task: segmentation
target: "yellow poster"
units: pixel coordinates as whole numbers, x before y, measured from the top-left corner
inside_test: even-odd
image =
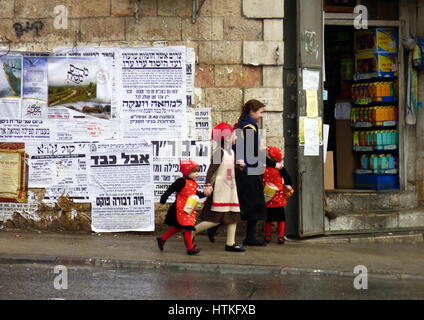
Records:
[[[2,196],[6,195],[13,196],[17,196],[19,191],[20,171],[20,157],[18,153],[12,153],[0,152],[0,181],[2,182],[0,186],[0,193]]]
[[[314,118],[318,117],[318,94],[317,96],[318,91],[314,90],[306,90],[306,114],[308,118]]]
[[[24,144],[22,143],[0,143],[0,201],[21,202],[25,202],[27,199],[27,181],[25,157]]]

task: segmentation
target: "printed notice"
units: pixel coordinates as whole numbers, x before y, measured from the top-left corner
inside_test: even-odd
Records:
[[[151,143],[106,143],[90,144],[89,174],[89,192],[92,205],[92,230],[96,232],[150,231],[154,231],[154,206],[151,155]]]

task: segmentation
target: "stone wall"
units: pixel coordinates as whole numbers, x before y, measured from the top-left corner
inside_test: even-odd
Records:
[[[283,34],[284,0],[206,0],[195,23],[192,23],[192,0],[18,0],[0,0],[0,46],[6,46],[9,39],[11,50],[49,51],[60,46],[146,46],[157,45],[161,40],[166,45],[181,45],[194,48],[196,53],[196,77],[195,82],[196,106],[212,107],[212,119],[214,125],[224,120],[232,124],[237,121],[243,103],[252,98],[261,100],[268,106],[263,125],[267,132],[267,143],[280,146],[284,145],[282,124],[283,98],[283,80],[284,49]],[[63,5],[67,8],[68,18],[68,29],[56,29],[54,23],[58,15],[55,11],[55,6]],[[38,33],[34,30],[26,32],[18,36],[13,25],[19,22],[24,28],[28,22],[30,26],[37,21],[42,21],[43,27]],[[161,224],[166,206],[157,206],[157,222]],[[60,206],[55,206],[54,218],[63,210]],[[83,213],[87,217],[87,207]]]

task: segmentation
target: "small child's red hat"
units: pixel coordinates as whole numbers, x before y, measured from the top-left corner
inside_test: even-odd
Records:
[[[282,154],[282,152],[280,148],[273,146],[268,146],[267,149],[267,151],[270,157],[275,159],[279,162],[281,162],[283,157]]]
[[[214,127],[212,131],[212,139],[215,140],[219,137],[225,138],[226,137],[230,136],[234,129],[232,126],[225,122],[221,122],[221,123]]]
[[[183,175],[185,175],[189,174],[192,169],[200,165],[194,161],[190,160],[181,160],[180,163],[180,171],[181,171]]]

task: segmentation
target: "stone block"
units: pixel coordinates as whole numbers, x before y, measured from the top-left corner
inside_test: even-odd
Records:
[[[125,40],[125,18],[119,17],[110,17],[108,18],[101,18],[81,19],[80,32],[81,30],[81,41],[102,41],[121,40]]]
[[[211,113],[212,121],[212,127],[216,126],[217,125],[222,122],[222,112],[218,112],[214,111]]]
[[[135,16],[136,10],[136,6],[135,1],[129,0],[112,0],[111,7],[111,16]],[[157,16],[157,1],[138,1],[138,14],[141,18],[141,16]]]
[[[283,67],[271,66],[263,66],[263,86],[266,87],[282,87],[283,85]]]
[[[161,16],[185,17],[191,17],[192,15],[192,1],[190,0],[158,0],[158,15]]]
[[[199,17],[194,25],[191,21],[191,18],[184,18],[182,21],[182,40],[223,40],[223,18],[219,17]]]
[[[111,10],[111,0],[92,0],[88,1],[84,0],[68,0],[67,5],[69,17],[74,18],[97,17],[105,17],[110,16]]]
[[[195,87],[213,87],[214,85],[214,69],[213,65],[201,64],[197,65],[196,64],[195,79]]]
[[[282,65],[284,61],[283,57],[284,55],[284,43],[277,41],[243,41],[243,64],[260,65]]]
[[[269,146],[275,146],[281,148],[283,151],[284,149],[284,138],[282,134],[279,136],[266,136],[266,145]],[[281,131],[283,130],[281,127]]]
[[[6,0],[0,0],[0,9],[1,7],[0,14],[0,18],[13,18],[14,16],[14,1]]]
[[[399,227],[402,228],[413,228],[415,227],[420,228],[424,227],[424,211],[419,209],[414,209],[416,210],[403,211],[399,212]]]
[[[278,111],[283,112],[283,88],[248,88],[244,90],[244,103],[251,99],[255,99],[263,102],[266,106],[266,111]]]
[[[218,87],[239,87],[243,88],[248,87],[256,87],[261,85],[262,76],[262,72],[261,67],[250,66],[234,65],[217,65],[215,68],[215,85]]]
[[[230,0],[232,1],[224,0],[213,0],[215,1],[211,1],[212,5],[213,15],[216,16],[241,16],[241,1],[243,0]]]
[[[73,41],[78,38],[76,32],[79,28],[80,24],[79,19],[68,19],[68,24],[67,29],[56,29],[54,23],[54,19],[47,19],[44,26],[45,30],[41,30],[46,37],[49,42],[60,42]]]
[[[0,20],[0,25],[1,35],[5,36],[13,42],[11,43],[28,42],[41,43],[45,42],[62,41],[69,41],[70,38],[74,39],[74,33],[78,28],[79,22],[74,19],[68,19],[68,29],[55,29],[54,24],[54,20],[52,17],[47,19],[40,19],[43,25],[42,29],[38,31],[39,36],[38,37],[35,30],[31,30],[28,32],[24,32],[22,36],[18,37],[14,28],[13,27],[14,23],[21,23],[22,26],[25,27],[25,23],[20,20]]]
[[[237,88],[205,88],[205,107],[210,107],[214,111],[236,111],[241,110],[242,102],[242,90]]]
[[[15,0],[15,18],[24,19],[37,19],[44,18],[55,17],[54,8],[58,5],[64,5],[64,1],[60,0]],[[3,2],[6,6],[5,10],[10,10],[9,5],[5,2],[12,3],[12,14],[7,17],[13,18],[13,1],[0,1],[0,5],[2,5],[1,10],[0,16],[4,15],[3,14]]]
[[[208,42],[199,42],[199,63],[212,64],[238,64],[242,62],[242,41],[210,41]]]
[[[126,31],[126,40],[145,40],[149,41],[167,40],[165,41],[181,40],[181,18],[175,17],[145,17],[137,21],[133,18],[127,18]]]
[[[223,35],[225,40],[241,40],[239,39],[248,40],[262,40],[263,36],[263,25],[262,20],[251,19],[247,19],[243,17],[224,17]]]
[[[245,17],[252,18],[284,18],[284,0],[243,0],[243,13]]]
[[[269,41],[283,41],[283,20],[281,19],[265,19],[264,22],[264,39],[262,40]]]
[[[268,137],[279,137],[283,138],[283,116],[282,112],[265,112],[264,115],[262,122],[263,124],[263,129],[265,129],[266,136],[268,141]]]
[[[233,125],[237,123],[240,116],[241,112],[242,105],[240,105],[237,111],[223,112],[222,117],[222,121],[224,121],[231,125]]]

